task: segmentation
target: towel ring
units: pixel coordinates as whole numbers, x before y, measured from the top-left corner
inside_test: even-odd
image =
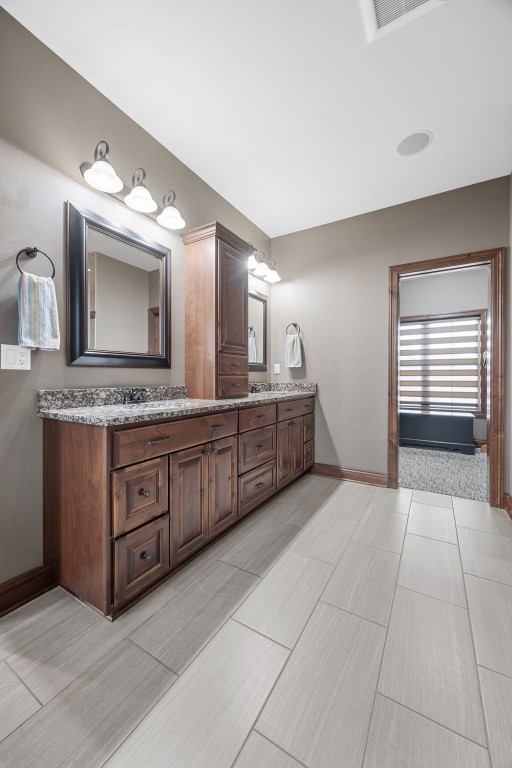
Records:
[[[301,332],[300,326],[298,325],[299,324],[294,322],[289,324],[288,325],[286,329],[286,333],[288,333],[288,330],[292,325],[295,329],[297,334],[300,334]]]
[[[23,249],[17,254],[16,259],[16,265],[20,273],[24,275],[24,273],[19,264],[20,255],[24,255],[30,258],[35,258],[38,253],[46,257],[52,266],[52,273],[51,278],[53,279],[55,276],[55,272],[56,272],[54,263],[50,257],[45,253],[35,247],[28,247]]]
[[[253,326],[248,326],[249,335],[253,335],[254,338],[255,336],[255,330]]]

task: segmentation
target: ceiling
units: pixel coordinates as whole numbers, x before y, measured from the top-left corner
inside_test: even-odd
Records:
[[[508,0],[448,0],[368,44],[359,0],[259,0],[253,3],[246,0],[81,0],[0,0],[7,11],[271,237],[334,221],[504,175],[512,170],[512,2]],[[435,134],[432,145],[418,155],[401,157],[395,147],[407,135],[423,128]]]

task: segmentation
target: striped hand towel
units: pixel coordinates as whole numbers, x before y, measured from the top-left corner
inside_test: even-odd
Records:
[[[60,339],[58,313],[54,283],[52,278],[23,273],[18,284],[18,311],[19,317],[18,340],[19,346],[34,349],[58,350],[60,346]]]

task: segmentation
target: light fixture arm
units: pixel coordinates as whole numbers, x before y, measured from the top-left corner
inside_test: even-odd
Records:
[[[109,145],[105,140],[101,140],[96,146],[94,154],[94,158],[95,162],[99,160],[108,160],[109,152]]]
[[[132,187],[139,186],[145,186],[146,173],[143,168],[137,168],[134,172],[132,176]]]
[[[164,195],[163,200],[163,206],[164,210],[167,206],[173,206],[175,202],[176,198],[176,193],[172,190],[170,190]]]

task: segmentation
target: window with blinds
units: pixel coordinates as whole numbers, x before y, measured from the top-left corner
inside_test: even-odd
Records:
[[[431,316],[423,318],[402,318],[400,322],[399,357],[399,404],[401,410],[444,411],[460,411],[482,414],[486,409],[486,380],[484,364],[486,349],[486,311],[482,310],[455,316]]]

